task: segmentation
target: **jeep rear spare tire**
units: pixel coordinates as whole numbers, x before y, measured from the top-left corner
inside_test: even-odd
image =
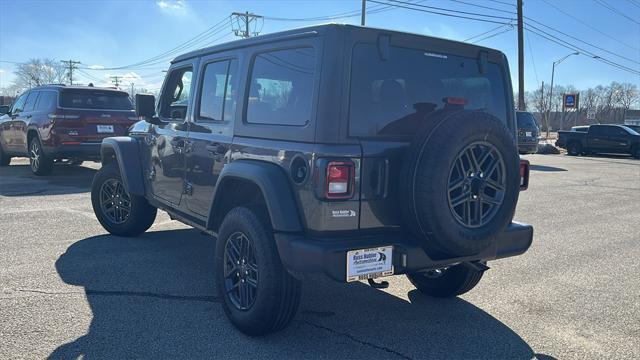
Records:
[[[477,254],[489,247],[496,234],[504,230],[512,220],[519,193],[519,159],[515,137],[499,119],[483,111],[443,111],[428,119],[429,125],[413,142],[404,165],[401,191],[404,220],[422,242],[424,248],[431,256],[438,257],[463,256]]]

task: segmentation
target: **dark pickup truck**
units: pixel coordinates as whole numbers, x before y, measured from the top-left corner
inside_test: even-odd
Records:
[[[630,128],[623,125],[591,125],[587,132],[573,131],[559,131],[556,146],[566,149],[569,155],[573,156],[600,153],[606,153],[629,154],[640,160],[640,134]]]

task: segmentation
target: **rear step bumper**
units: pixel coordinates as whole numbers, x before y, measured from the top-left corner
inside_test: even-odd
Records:
[[[440,268],[463,262],[486,261],[520,255],[527,251],[533,241],[533,227],[529,225],[513,222],[503,232],[497,235],[492,246],[478,255],[444,259],[434,259],[430,258],[416,240],[399,235],[395,238],[391,236],[380,237],[324,239],[313,239],[298,235],[279,233],[274,234],[280,257],[285,267],[292,273],[323,273],[335,280],[342,282],[346,282],[346,261],[347,251],[393,245],[394,249],[393,260],[394,274],[401,274],[410,273],[421,270]]]

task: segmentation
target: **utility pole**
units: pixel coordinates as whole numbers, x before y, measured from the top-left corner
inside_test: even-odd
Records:
[[[365,26],[365,22],[366,8],[366,0],[362,0],[361,20],[361,26]]]
[[[133,100],[134,96],[134,84],[135,83],[131,82],[131,97]]]
[[[73,69],[74,71],[77,67],[76,65],[80,64],[80,62],[78,61],[74,61],[70,59],[71,60],[64,61],[66,60],[61,60],[61,63],[66,64],[64,65],[68,67],[68,76],[70,85],[73,85]]]
[[[545,111],[544,107],[545,103],[544,92],[544,81],[542,81],[541,90],[541,103],[542,107],[541,108],[542,112],[541,116],[541,120],[544,120],[545,118]],[[549,123],[545,122],[545,126],[547,127],[548,130],[548,124]]]
[[[518,62],[519,84],[519,89],[518,106],[519,110],[524,111],[526,107],[524,94],[525,90],[524,83],[524,50],[523,17],[523,4],[522,0],[517,0],[517,15],[518,37]]]
[[[263,20],[263,16],[256,15],[248,12],[243,13],[233,12],[232,15],[238,25],[238,29],[233,29],[234,34],[243,38],[247,38],[253,36],[257,36],[259,33],[259,31],[255,31],[255,26],[253,32],[250,31],[250,27],[251,23],[257,24],[258,21]]]
[[[111,76],[109,77],[113,80],[112,81],[117,88],[119,85],[119,80],[122,79],[122,76]]]

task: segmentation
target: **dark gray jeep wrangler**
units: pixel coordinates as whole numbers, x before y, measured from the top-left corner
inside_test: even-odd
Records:
[[[103,166],[93,179],[92,206],[100,223],[113,235],[138,236],[152,225],[158,209],[217,238],[215,280],[225,310],[232,323],[245,334],[259,335],[283,329],[293,318],[299,305],[301,281],[306,273],[323,273],[340,282],[367,280],[374,288],[389,285],[372,279],[405,273],[416,288],[428,295],[442,297],[456,296],[472,289],[482,277],[487,261],[522,254],[532,245],[533,227],[512,222],[519,193],[528,183],[528,162],[519,160],[511,84],[507,60],[501,52],[472,45],[406,33],[344,25],[325,25],[277,33],[223,44],[181,55],[172,62],[157,102],[152,95],[136,95],[136,114],[144,119],[130,128],[128,136],[104,139],[101,150]]]

